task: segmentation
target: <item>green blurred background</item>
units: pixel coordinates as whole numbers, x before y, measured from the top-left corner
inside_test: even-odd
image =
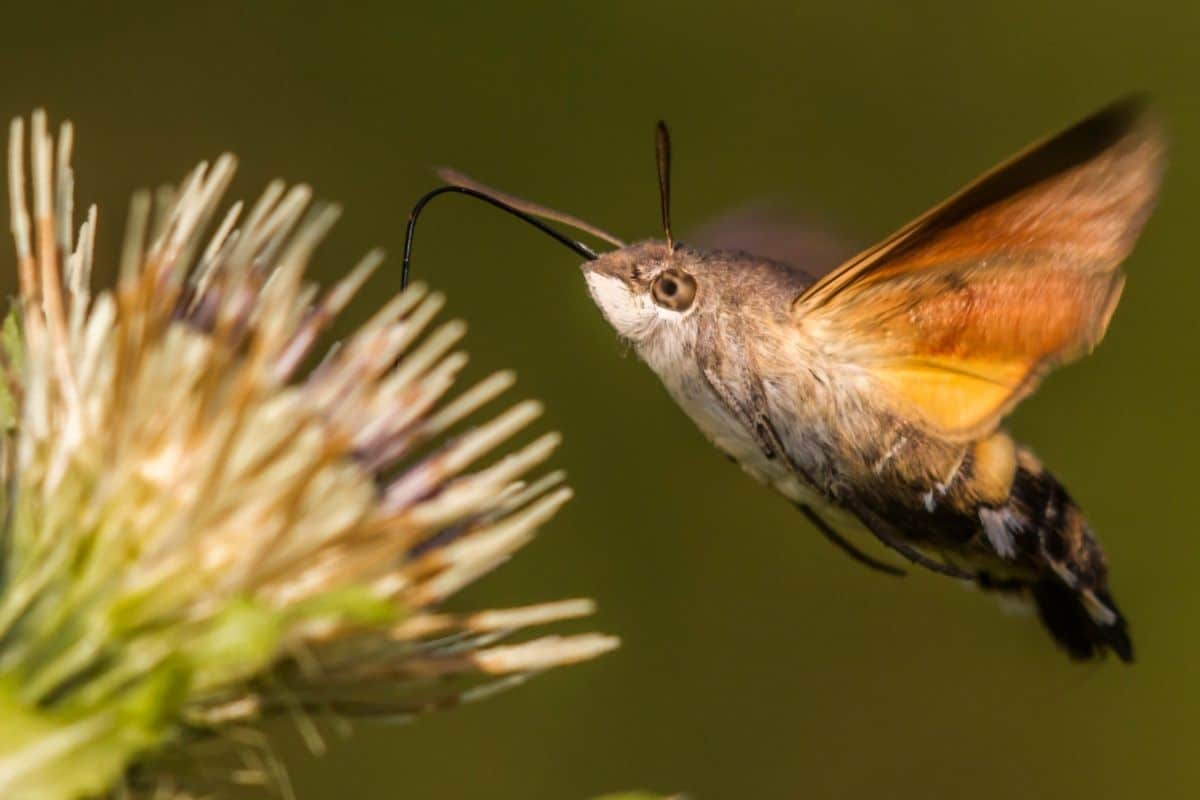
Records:
[[[483,205],[439,200],[421,228],[416,273],[449,292],[453,311],[471,321],[475,372],[512,365],[568,441],[557,462],[569,470],[579,496],[527,552],[460,599],[463,607],[592,595],[603,609],[593,625],[624,637],[622,650],[595,663],[557,672],[490,701],[402,728],[363,727],[316,762],[285,725],[277,735],[301,798],[581,798],[627,786],[687,791],[698,798],[1195,797],[1200,790],[1200,706],[1196,519],[1197,266],[1192,257],[1200,183],[1200,5],[1178,2],[837,3],[793,3],[234,4],[55,7],[44,15],[8,5],[0,38],[1,105],[9,117],[39,105],[76,122],[79,203],[101,202],[101,251],[114,255],[128,194],[139,185],[177,179],[193,162],[231,148],[243,160],[235,195],[253,195],[271,176],[307,181],[348,208],[318,267],[330,279],[373,244],[389,248],[393,267],[351,314],[360,318],[398,285],[398,258],[408,206],[435,182],[428,167],[449,163],[488,182],[582,215],[630,239],[658,233],[650,130],[659,116],[671,121],[676,143],[675,217],[680,230],[760,196],[785,196],[862,243],[884,234],[1013,150],[1134,88],[1154,93],[1174,147],[1163,200],[1131,262],[1125,300],[1097,356],[1055,376],[1011,422],[1073,490],[1111,554],[1115,591],[1132,622],[1140,662],[1070,665],[1031,619],[1002,614],[989,599],[929,575],[895,581],[868,572],[832,549],[787,506],[713,452],[637,359],[626,355],[588,299],[572,255]]]

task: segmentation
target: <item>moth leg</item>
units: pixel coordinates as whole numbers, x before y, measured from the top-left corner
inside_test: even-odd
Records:
[[[869,531],[883,544],[918,565],[937,573],[951,577],[973,582],[977,579],[974,574],[930,557],[895,536],[883,519],[859,504],[854,504],[849,507]]]
[[[796,504],[799,510],[828,540],[856,561],[870,568],[886,574],[898,577],[904,577],[907,573],[899,568],[876,559],[860,550],[852,543],[843,537],[808,505],[802,504]]]
[[[810,484],[814,485],[810,477],[790,455],[766,412],[761,384],[756,381],[749,381],[752,397],[758,408],[747,409],[727,390],[712,366],[704,366],[702,372],[709,386],[731,414],[740,419],[749,431],[753,432],[764,455],[769,460],[782,457],[794,471]],[[942,574],[973,580],[973,576],[933,560],[891,535],[881,523],[871,524],[864,518],[866,510],[853,509],[868,529],[882,542],[914,563]],[[858,550],[824,523],[806,506],[800,505],[801,510],[831,542],[862,563],[891,574],[905,574],[895,568],[877,561]]]
[[[808,483],[812,484],[811,479],[797,463],[792,459],[766,411],[766,400],[760,383],[751,376],[745,376],[745,383],[750,395],[750,407],[740,402],[736,396],[728,390],[716,370],[710,366],[704,366],[701,372],[710,388],[730,414],[740,421],[754,437],[764,457],[770,460],[781,458]]]
[[[766,405],[761,386],[757,381],[749,381],[752,400],[759,408],[747,409],[727,390],[713,368],[705,367],[702,372],[709,386],[731,414],[738,418],[755,437],[764,456],[769,460],[783,458],[792,470],[812,486],[812,481],[803,468],[792,459],[769,417],[764,410]],[[905,575],[904,571],[875,559],[858,549],[819,517],[811,507],[803,504],[796,504],[801,511],[828,540],[855,560],[869,567],[888,574],[901,577]],[[923,555],[908,548],[916,557],[895,546],[872,531],[881,540],[918,564],[922,564]],[[900,548],[907,547],[900,542]]]

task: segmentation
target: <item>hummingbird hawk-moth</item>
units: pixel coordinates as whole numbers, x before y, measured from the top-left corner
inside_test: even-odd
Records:
[[[1126,662],[1134,657],[1127,624],[1109,592],[1107,559],[1078,506],[1027,447],[1014,441],[1002,427],[1004,419],[1052,368],[1086,355],[1102,339],[1124,286],[1121,268],[1154,205],[1166,154],[1162,133],[1140,100],[1123,100],[1022,152],[877,244],[827,271],[804,257],[772,259],[743,235],[732,249],[705,249],[674,240],[670,223],[670,143],[662,122],[656,132],[663,239],[627,244],[573,217],[497,192],[456,173],[443,172],[448,184],[424,196],[413,210],[405,250],[406,282],[416,215],[430,198],[446,191],[473,195],[536,225],[585,258],[582,269],[592,297],[611,326],[659,376],[672,397],[719,450],[798,507],[817,530],[855,559],[884,572],[903,573],[850,542],[857,530],[914,564],[997,591],[1031,598],[1045,627],[1072,658],[1085,659],[1111,651]],[[599,254],[548,225],[563,223],[612,243],[615,249]]]

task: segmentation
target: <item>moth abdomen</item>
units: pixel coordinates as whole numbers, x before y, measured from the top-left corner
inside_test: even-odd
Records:
[[[952,565],[973,575],[977,584],[985,590],[1022,595],[1032,600],[1047,631],[1075,659],[1088,659],[1110,649],[1126,662],[1133,658],[1127,626],[1109,592],[1107,560],[1081,509],[1062,485],[1027,448],[1015,443],[1004,431],[997,431],[975,442],[953,448],[929,445],[910,436],[913,449],[894,453],[886,465],[898,469],[898,474],[880,470],[883,481],[919,472],[937,477],[909,478],[906,493],[880,491],[875,499],[876,507],[905,541],[926,551],[939,553]]]
[[[1109,592],[1107,559],[1081,511],[1064,488],[1026,449],[1018,448],[1016,469],[1007,501],[998,505],[983,505],[977,510],[988,545],[1002,561],[1015,567],[1014,574],[1027,573],[1012,581],[994,575],[979,584],[985,588],[1012,589],[1023,585],[1032,595],[1040,620],[1054,638],[1073,658],[1086,659],[1102,654],[1107,648],[1113,650],[1124,662],[1133,660],[1133,650],[1126,623]]]

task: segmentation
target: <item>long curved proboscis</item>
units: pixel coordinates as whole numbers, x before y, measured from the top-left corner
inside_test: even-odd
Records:
[[[627,243],[608,232],[578,217],[516,196],[487,185],[451,168],[442,167],[435,170],[435,174],[446,184],[468,188],[484,193],[512,207],[549,223],[558,223],[595,237],[619,248],[625,247]]]
[[[421,212],[430,201],[436,197],[448,193],[461,194],[480,200],[517,218],[538,229],[586,260],[595,260],[598,256],[596,252],[586,245],[567,236],[538,219],[485,192],[464,186],[448,185],[432,190],[424,195],[415,203],[408,220],[403,251],[401,283],[402,290],[408,286],[410,274],[410,267],[416,223]]]

